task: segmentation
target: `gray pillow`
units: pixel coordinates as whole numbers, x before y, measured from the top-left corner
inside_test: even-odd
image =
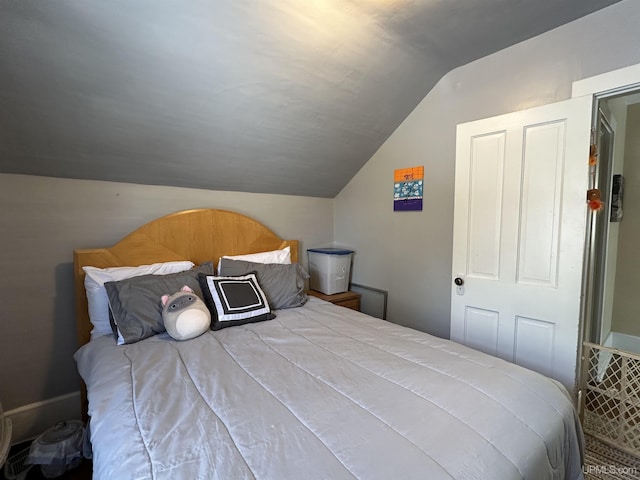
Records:
[[[259,284],[262,288],[272,309],[283,309],[301,306],[307,301],[307,296],[304,290],[304,280],[309,277],[305,270],[297,263],[287,264],[266,264],[221,258],[218,275],[223,276],[239,276],[255,272]]]
[[[113,329],[119,344],[125,344],[134,343],[148,337],[166,331],[162,319],[162,308],[161,297],[165,294],[173,294],[187,284],[201,300],[203,296],[198,279],[198,273],[213,274],[213,262],[207,262],[190,270],[166,275],[144,275],[114,282],[108,282],[104,284],[108,296]]]

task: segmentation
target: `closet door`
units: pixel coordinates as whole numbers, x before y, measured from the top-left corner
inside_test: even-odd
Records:
[[[452,295],[451,339],[551,376],[574,391],[580,316],[583,256],[587,214],[588,165],[592,98],[588,96],[460,125],[457,130]]]

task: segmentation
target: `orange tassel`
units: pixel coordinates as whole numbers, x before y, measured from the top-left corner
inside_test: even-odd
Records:
[[[592,199],[588,201],[588,205],[590,209],[591,210],[595,212],[602,210],[604,207],[604,202],[599,199]]]

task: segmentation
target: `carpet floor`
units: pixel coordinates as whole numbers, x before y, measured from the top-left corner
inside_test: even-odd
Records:
[[[609,446],[593,437],[585,435],[585,464],[583,468],[585,476],[585,480],[640,480],[640,458],[633,456]]]

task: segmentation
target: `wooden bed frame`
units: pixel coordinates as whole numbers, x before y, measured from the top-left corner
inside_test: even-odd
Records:
[[[197,264],[212,260],[215,266],[222,255],[238,255],[280,249],[290,246],[292,263],[298,261],[298,240],[283,240],[258,221],[244,215],[229,211],[213,209],[195,209],[178,212],[159,218],[135,230],[113,246],[109,248],[74,250],[74,273],[77,315],[77,331],[79,347],[89,342],[92,326],[90,322],[84,284],[84,266],[92,266],[102,268],[124,266],[136,266],[160,262],[183,260],[189,260]]]
[[[84,284],[84,266],[91,266],[101,268],[127,266],[136,266],[169,261],[190,260],[197,265],[212,260],[216,266],[219,258],[224,255],[239,255],[281,249],[289,245],[292,262],[298,262],[298,240],[283,240],[261,223],[247,216],[230,211],[214,209],[194,209],[174,213],[157,219],[135,230],[113,246],[107,248],[74,250],[74,280],[76,301],[78,347],[90,342],[90,334],[92,327],[89,317],[87,300]],[[81,393],[83,416],[87,415],[86,389],[82,384]]]

